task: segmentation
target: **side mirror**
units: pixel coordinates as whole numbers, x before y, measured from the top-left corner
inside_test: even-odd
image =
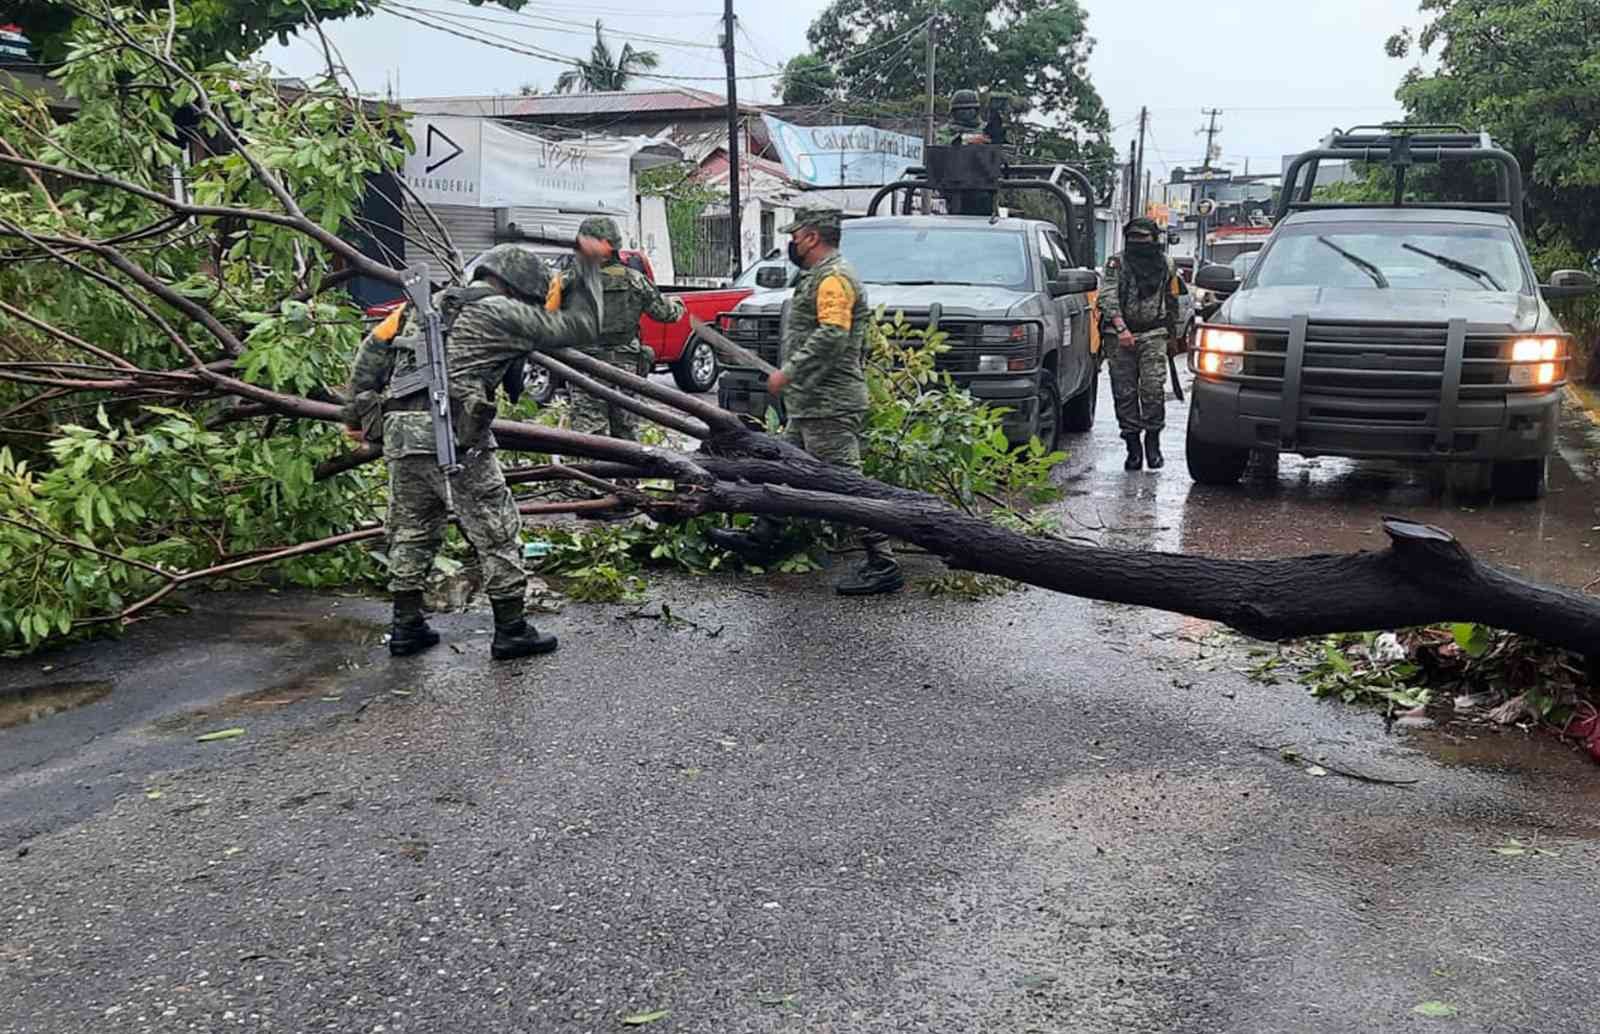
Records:
[[[1099,275],[1093,270],[1077,268],[1069,268],[1060,271],[1055,279],[1048,284],[1049,294],[1053,297],[1060,297],[1073,294],[1082,294],[1098,290],[1100,285]]]
[[[772,265],[763,267],[757,271],[755,281],[758,286],[771,289],[781,289],[787,286],[787,274],[783,266]]]
[[[1230,266],[1215,264],[1206,264],[1199,269],[1195,276],[1194,283],[1196,287],[1210,291],[1223,296],[1230,295],[1238,290],[1240,282]]]
[[[1588,272],[1568,269],[1556,271],[1552,274],[1548,285],[1541,285],[1540,292],[1546,300],[1557,300],[1581,297],[1600,289],[1600,281]]]

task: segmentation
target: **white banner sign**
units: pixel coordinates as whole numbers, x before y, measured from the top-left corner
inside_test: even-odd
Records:
[[[485,208],[541,207],[587,212],[610,212],[624,217],[632,208],[631,158],[639,148],[639,141],[623,138],[586,138],[567,141],[548,140],[487,119],[467,117],[417,116],[410,125],[416,150],[405,163],[404,178],[425,203],[474,206]]]
[[[914,137],[862,125],[830,126],[801,126],[763,115],[769,135],[787,173],[796,180],[813,187],[876,186],[894,182],[902,177],[907,169],[924,163],[923,141]]]

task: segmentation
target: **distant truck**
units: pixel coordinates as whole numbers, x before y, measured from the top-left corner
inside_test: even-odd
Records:
[[[1039,167],[1006,167],[998,145],[928,148],[929,169],[910,169],[909,179],[882,188],[869,207],[869,216],[843,222],[841,250],[865,283],[870,306],[903,315],[913,329],[935,325],[947,334],[948,351],[939,357],[938,366],[975,397],[1009,411],[1003,420],[1008,439],[1017,445],[1036,437],[1053,449],[1063,429],[1079,433],[1092,427],[1097,405],[1100,362],[1091,304],[1100,283],[1080,206]],[[988,210],[959,214],[876,214],[882,203],[900,193],[947,190],[966,200],[974,189],[980,196],[995,189],[1041,190],[1055,197],[1066,213],[1061,223],[998,216],[989,193]],[[748,298],[721,319],[728,337],[773,365],[781,364],[782,331],[791,296],[785,267],[773,266],[760,274],[768,290]],[[719,403],[726,409],[763,418],[769,408],[782,409],[765,391],[765,375],[754,369],[728,368],[718,386]],[[1062,166],[1062,174],[1081,185],[1084,197],[1092,198],[1086,176]],[[964,179],[972,164],[989,169],[988,178]]]
[[[1523,199],[1521,171],[1514,157],[1482,135],[1454,126],[1384,126],[1338,132],[1292,161],[1285,174],[1275,228],[1244,274],[1227,265],[1206,265],[1196,273],[1196,285],[1226,299],[1200,329],[1189,360],[1195,375],[1187,439],[1187,466],[1197,482],[1221,485],[1238,481],[1252,453],[1368,457],[1474,466],[1488,474],[1488,487],[1501,498],[1531,499],[1544,492],[1572,343],[1546,302],[1596,290],[1596,278],[1581,271],[1557,271],[1546,286],[1537,283],[1521,234]],[[1418,164],[1481,163],[1494,167],[1496,191],[1487,201],[1418,201],[1406,194],[1406,172]],[[1383,165],[1393,183],[1392,197],[1382,202],[1327,202],[1314,196],[1319,161],[1355,161]]]

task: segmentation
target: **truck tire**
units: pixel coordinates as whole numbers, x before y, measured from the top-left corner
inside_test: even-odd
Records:
[[[1507,500],[1535,500],[1544,495],[1547,481],[1548,459],[1542,457],[1531,460],[1496,462],[1491,466],[1490,481],[1491,491],[1495,497]]]
[[[1064,408],[1062,430],[1072,433],[1082,433],[1092,430],[1096,414],[1099,385],[1099,367],[1097,363],[1088,383],[1079,394],[1067,402]]]
[[[1063,411],[1060,399],[1060,393],[1055,381],[1055,372],[1047,367],[1042,373],[1037,399],[1036,429],[1035,434],[1044,446],[1047,451],[1054,451],[1059,443]]]
[[[698,394],[711,391],[716,385],[721,371],[714,347],[709,342],[695,334],[688,343],[683,354],[671,367],[674,379],[680,389],[688,393]]]
[[[1195,412],[1191,408],[1185,446],[1187,466],[1192,479],[1199,484],[1217,486],[1236,485],[1243,475],[1250,458],[1250,450],[1246,449],[1209,443],[1198,437],[1195,432]]]

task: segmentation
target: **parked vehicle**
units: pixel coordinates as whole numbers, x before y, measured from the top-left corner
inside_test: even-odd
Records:
[[[1456,127],[1392,126],[1337,134],[1294,160],[1286,171],[1276,228],[1241,280],[1230,266],[1205,265],[1196,283],[1227,299],[1202,329],[1189,363],[1196,374],[1186,442],[1189,470],[1202,483],[1227,484],[1239,479],[1252,452],[1367,457],[1473,465],[1487,472],[1489,488],[1503,498],[1529,499],[1543,494],[1572,344],[1546,301],[1594,291],[1598,281],[1575,269],[1556,273],[1548,285],[1538,285],[1521,235],[1522,177],[1516,159],[1483,136]],[[1495,197],[1477,201],[1416,201],[1405,194],[1405,172],[1415,164],[1476,161],[1496,167]],[[1326,159],[1388,164],[1396,186],[1390,204],[1314,201],[1317,163]]]
[[[654,369],[671,373],[682,390],[696,393],[709,391],[715,386],[720,370],[715,351],[709,343],[696,339],[691,343],[690,317],[697,317],[709,322],[753,293],[752,288],[704,288],[667,286],[661,288],[663,293],[681,298],[687,308],[684,318],[672,324],[663,324],[645,317],[640,320],[639,338],[654,354]],[[542,365],[530,363],[526,393],[542,405],[552,400],[563,385]],[[573,258],[571,250],[539,243],[519,242],[519,246],[538,254],[555,273],[569,268]],[[642,272],[654,283],[653,267],[644,253],[625,249],[620,254],[623,264]],[[398,298],[366,310],[368,320],[380,320],[403,301]],[[469,282],[482,254],[467,263],[463,272]]]
[[[841,249],[865,284],[871,306],[902,314],[914,329],[935,325],[946,333],[950,350],[938,358],[939,367],[976,397],[1009,411],[1003,420],[1008,438],[1019,445],[1036,436],[1053,449],[1062,430],[1085,431],[1092,427],[1098,396],[1099,357],[1091,335],[1091,294],[1099,289],[1090,235],[1077,217],[1083,208],[1037,168],[1012,167],[1001,181],[1010,189],[1040,189],[1055,196],[1067,214],[1061,223],[989,215],[874,215],[881,201],[899,191],[939,190],[939,179],[913,178],[882,188],[865,217],[844,222]],[[793,289],[786,287],[751,296],[721,320],[727,336],[775,366],[781,363],[782,327]],[[782,409],[765,391],[765,375],[753,369],[729,368],[719,383],[719,402],[724,408],[762,418],[770,408]],[[1004,159],[993,146],[970,145],[960,148],[929,148],[930,169],[950,151],[964,152],[955,161],[991,161],[997,173]],[[1082,182],[1084,196],[1093,196],[1082,173],[1062,168],[1071,179]]]

